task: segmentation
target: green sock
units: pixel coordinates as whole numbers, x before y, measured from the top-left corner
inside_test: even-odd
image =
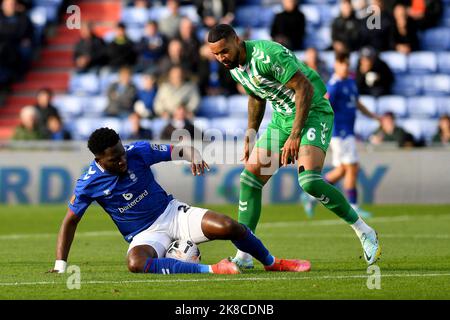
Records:
[[[347,200],[340,191],[330,184],[329,184],[324,181],[320,172],[312,170],[306,170],[299,174],[299,183],[303,190],[314,197],[326,207],[348,223],[353,224],[358,220],[359,216],[350,205]]]
[[[244,169],[240,176],[240,188],[239,207],[239,211],[238,222],[243,224],[250,228],[254,233],[260,217],[261,212],[262,198],[262,189],[264,185],[262,181],[252,173]]]

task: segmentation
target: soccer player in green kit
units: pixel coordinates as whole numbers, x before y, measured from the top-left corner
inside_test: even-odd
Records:
[[[370,266],[377,261],[381,253],[381,247],[378,243],[377,233],[360,218],[339,190],[324,181],[321,174],[328,146],[330,142],[334,117],[333,109],[326,97],[326,86],[316,72],[297,59],[291,51],[276,42],[264,40],[242,41],[231,26],[226,24],[218,24],[210,30],[208,36],[208,45],[217,60],[229,69],[234,80],[242,85],[249,96],[248,105],[248,126],[245,138],[244,153],[245,170],[240,174],[239,222],[245,224],[254,232],[260,217],[262,200],[262,189],[267,182],[280,166],[284,166],[297,161],[299,184],[305,192],[314,197],[353,228],[361,242],[365,259]],[[258,130],[264,115],[267,100],[271,102],[273,114],[267,129],[260,137],[253,148],[252,137]],[[232,260],[242,268],[253,268],[252,257],[245,252],[239,251]]]

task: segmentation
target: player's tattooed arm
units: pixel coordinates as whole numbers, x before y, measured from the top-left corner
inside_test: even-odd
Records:
[[[282,149],[281,161],[283,165],[287,165],[290,161],[294,162],[294,159],[297,159],[300,145],[301,133],[309,111],[314,91],[312,84],[309,81],[301,72],[297,72],[286,84],[285,86],[295,91],[295,99],[296,113],[291,133]]]
[[[266,104],[266,100],[253,95],[249,95],[248,106],[248,127],[246,131],[244,143],[244,154],[241,161],[247,162],[249,158],[252,149],[255,142],[256,134],[258,131],[261,123],[264,116]]]

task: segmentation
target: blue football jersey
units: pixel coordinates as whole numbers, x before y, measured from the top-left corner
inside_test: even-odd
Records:
[[[327,87],[330,103],[334,111],[335,116],[334,119],[333,136],[336,136],[344,138],[351,135],[354,135],[354,126],[356,117],[357,103],[359,95],[355,80],[351,78],[349,78],[342,80],[333,75],[327,84]]]
[[[155,181],[150,166],[159,162],[171,160],[171,146],[163,144],[159,145],[146,142],[137,142],[125,146],[128,168],[127,174],[120,176],[109,173],[105,170],[94,160],[87,171],[77,181],[73,197],[69,203],[69,207],[76,215],[81,217],[92,202],[96,201],[110,216],[127,242],[131,242],[132,238],[141,231],[147,229],[162,214],[173,197],[167,194],[163,188]]]

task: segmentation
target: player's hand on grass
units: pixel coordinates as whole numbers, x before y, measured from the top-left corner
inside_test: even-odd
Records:
[[[300,143],[300,137],[296,137],[290,136],[286,141],[284,145],[281,149],[282,151],[281,158],[281,162],[283,166],[285,166],[291,163],[295,163],[295,160],[299,159],[298,158],[299,149]]]

